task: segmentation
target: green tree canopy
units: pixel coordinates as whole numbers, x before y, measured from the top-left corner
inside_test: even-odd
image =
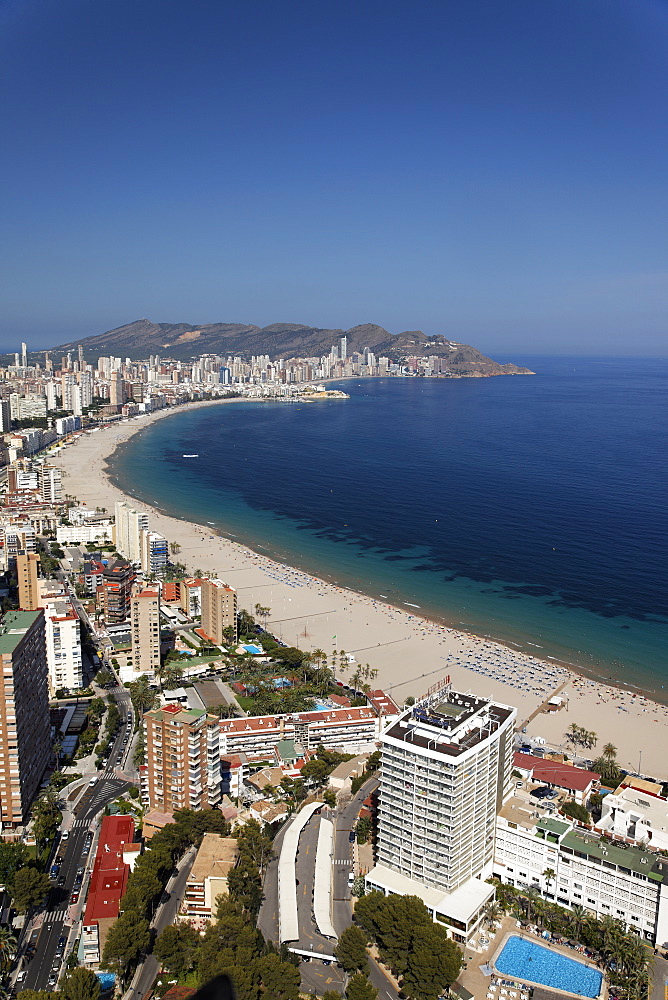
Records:
[[[377,1000],[378,993],[364,975],[357,973],[350,978],[346,990],[346,1000]]]
[[[60,996],[65,1000],[98,1000],[101,990],[101,984],[95,973],[88,969],[80,967],[72,970],[60,983]]]
[[[25,913],[29,909],[42,901],[49,890],[50,884],[48,876],[33,867],[26,866],[17,870],[13,876],[12,889],[14,904],[19,912]]]
[[[28,861],[29,855],[27,847],[20,843],[9,843],[2,842],[0,845],[0,884],[10,888],[12,883],[13,876],[18,869],[24,867]]]
[[[591,822],[591,817],[586,807],[572,800],[567,800],[561,807],[561,812],[565,815],[576,819],[583,823],[587,824]]]
[[[157,939],[154,948],[154,953],[164,967],[180,978],[193,968],[199,947],[199,935],[188,923],[179,923],[181,924],[166,926]]]
[[[240,857],[238,865],[229,872],[227,878],[229,894],[234,899],[240,903],[243,908],[256,917],[259,912],[263,898],[262,881],[258,868],[248,856]]]
[[[334,950],[336,958],[346,972],[364,971],[368,968],[367,947],[367,938],[363,931],[357,925],[352,925],[343,931]]]
[[[256,967],[264,994],[272,1000],[299,1000],[300,988],[300,972],[291,962],[282,961],[277,954],[268,954],[257,960]]]
[[[456,979],[461,967],[461,951],[443,928],[432,923],[420,928],[419,934],[414,940],[402,986],[407,995],[415,1000],[436,1000],[446,986],[450,986]]]
[[[121,914],[110,928],[105,944],[101,963],[103,967],[117,974],[122,983],[137,962],[142,953],[146,951],[150,944],[150,933],[148,920],[139,916],[132,910]]]

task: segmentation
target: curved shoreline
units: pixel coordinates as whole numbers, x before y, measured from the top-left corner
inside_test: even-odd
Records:
[[[285,639],[309,649],[319,644],[330,654],[334,632],[335,647],[355,651],[378,672],[378,683],[401,699],[410,694],[419,695],[439,677],[450,672],[456,685],[518,706],[518,719],[528,720],[553,691],[562,689],[569,699],[569,709],[549,715],[540,714],[528,724],[531,733],[543,735],[558,745],[570,721],[582,725],[599,715],[598,728],[620,747],[620,763],[635,770],[643,732],[630,724],[634,715],[642,728],[648,712],[659,725],[667,726],[668,711],[662,706],[608,678],[591,680],[589,669],[554,658],[547,662],[494,638],[476,635],[421,615],[409,614],[405,609],[280,562],[224,535],[220,529],[175,517],[136,496],[114,476],[110,463],[117,448],[156,420],[192,409],[238,401],[234,399],[205,400],[116,424],[77,439],[76,447],[68,447],[59,456],[71,481],[67,491],[98,506],[104,494],[109,501],[128,497],[152,512],[151,525],[181,546],[180,559],[191,569],[207,565],[244,593],[240,602],[251,608],[255,602],[270,604],[273,613],[270,623]],[[662,757],[649,746],[643,750],[645,774],[661,771]],[[88,455],[100,477],[97,483],[84,469]],[[624,722],[630,738],[621,740],[619,711],[625,712]]]

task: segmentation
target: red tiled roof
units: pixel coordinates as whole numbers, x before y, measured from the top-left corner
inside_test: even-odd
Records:
[[[400,710],[391,697],[381,690],[378,689],[370,692],[367,696],[367,699],[378,715],[382,716],[398,714]]]
[[[333,694],[328,695],[329,700],[342,707],[351,707],[351,700],[344,696]]]
[[[600,780],[600,775],[594,772],[575,767],[571,765],[536,757],[530,754],[515,752],[514,761],[515,766],[533,773],[533,780],[573,790],[584,791],[595,781]]]
[[[134,819],[129,816],[116,815],[103,818],[99,841],[91,879],[83,922],[84,926],[90,925],[105,917],[114,918],[118,916],[121,900],[125,892],[130,868],[123,860],[124,846],[132,843],[134,838]]]

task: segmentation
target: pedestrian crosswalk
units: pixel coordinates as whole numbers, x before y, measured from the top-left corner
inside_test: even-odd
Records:
[[[331,862],[335,865],[340,865],[351,866],[353,863],[352,859],[348,858],[349,859],[336,859]]]

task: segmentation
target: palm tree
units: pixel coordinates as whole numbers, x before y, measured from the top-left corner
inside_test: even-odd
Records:
[[[556,873],[553,869],[548,867],[543,871],[542,875],[545,880],[546,884],[546,891],[549,891],[550,885],[552,882],[556,881]]]
[[[609,742],[604,745],[602,751],[602,757],[606,760],[611,762],[616,760],[617,749],[618,748]]]
[[[532,910],[537,913],[540,905],[540,898],[539,891],[535,886],[531,886],[527,890],[524,897],[526,902],[527,921],[530,921]]]
[[[325,651],[320,648],[315,648],[311,654],[319,669],[320,669],[323,660],[327,660],[327,655]]]
[[[486,926],[491,930],[502,917],[503,913],[502,909],[496,901],[492,899],[486,905],[484,913],[484,921]]]
[[[16,952],[17,944],[17,938],[8,927],[0,927],[0,963],[4,968],[9,966]]]
[[[264,627],[266,631],[268,617],[270,613],[271,609],[258,603],[256,604],[254,609],[257,617],[262,618],[264,622]]]
[[[572,932],[572,936],[579,940],[579,937],[586,922],[587,916],[585,908],[578,904],[573,904],[570,916],[570,924]]]

